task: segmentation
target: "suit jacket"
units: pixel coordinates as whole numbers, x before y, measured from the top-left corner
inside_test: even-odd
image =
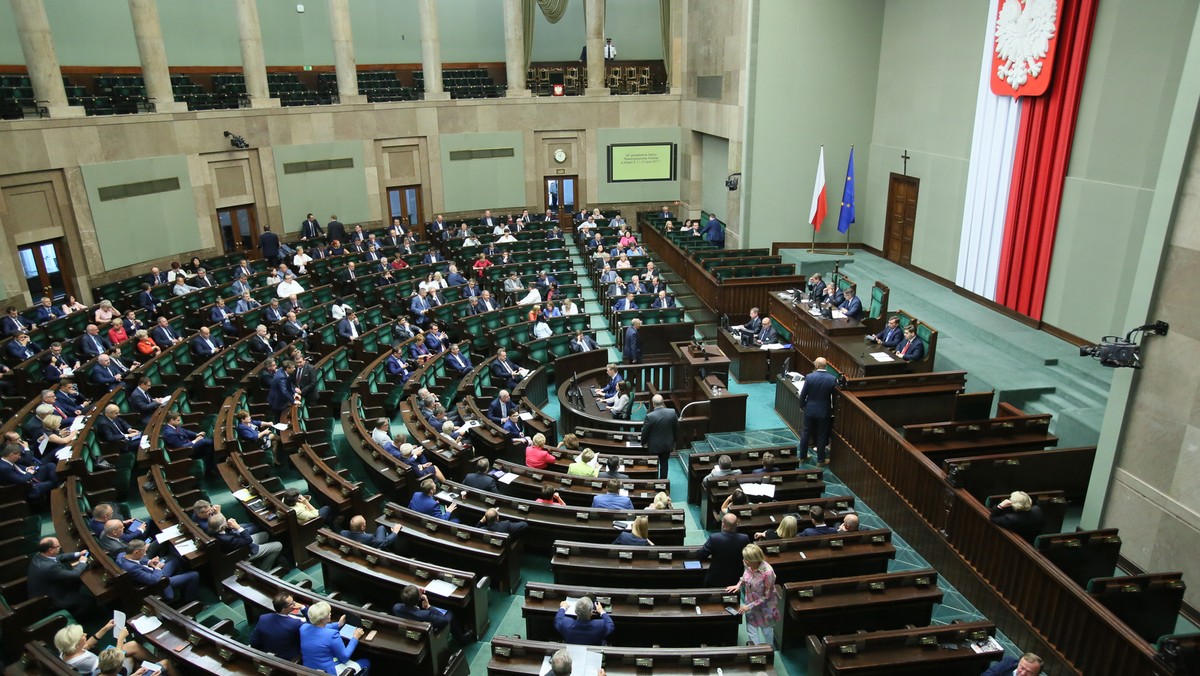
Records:
[[[0,333],[6,336],[12,336],[24,332],[28,332],[31,327],[31,323],[19,317],[15,319],[6,315],[0,321]]]
[[[119,382],[121,375],[117,369],[112,365],[106,368],[95,362],[89,372],[90,379],[93,383],[111,386]]]
[[[1020,658],[1010,656],[1003,659],[995,664],[984,672],[981,676],[1011,676],[1015,671],[1019,664]]]
[[[316,394],[318,384],[317,373],[312,365],[307,363],[302,366],[298,366],[294,376],[294,386],[300,389],[303,398],[310,398]]]
[[[114,419],[110,419],[106,416],[102,415],[98,416],[92,427],[102,442],[113,442],[126,440],[125,434],[131,429],[130,425],[118,416]]]
[[[294,399],[294,386],[291,379],[283,368],[279,368],[272,380],[271,386],[268,395],[268,403],[271,408],[276,411],[282,411],[292,406]]]
[[[252,647],[275,655],[285,660],[292,661],[300,656],[300,626],[305,623],[299,616],[291,615],[284,616],[278,613],[268,613],[260,616],[251,636],[250,640]]]
[[[418,606],[406,605],[402,603],[396,603],[392,609],[392,614],[400,618],[420,622],[428,622],[435,630],[445,627],[450,624],[450,619],[448,615],[436,609],[431,605],[429,609],[423,609]]]
[[[641,431],[641,444],[654,454],[661,457],[669,454],[674,449],[678,434],[679,425],[677,412],[670,408],[665,407],[655,409],[646,414]]]
[[[471,360],[461,353],[457,354],[451,353],[445,357],[447,363],[453,370],[461,375],[468,373],[473,367]]]
[[[357,322],[353,322],[354,326],[352,331],[352,323],[349,318],[343,318],[338,324],[337,331],[338,335],[343,337],[348,340],[352,339],[355,332],[360,338],[362,334],[361,326]]]
[[[814,285],[810,285],[808,291],[808,297],[810,301],[817,301],[822,299],[824,295],[824,291],[826,287],[826,284],[823,280],[818,282]]]
[[[21,467],[12,464],[4,460],[0,460],[0,484],[9,485],[32,484],[35,479],[34,475],[22,470]]]
[[[844,300],[839,307],[845,313],[848,318],[857,319],[861,318],[863,311],[862,300],[856,295],[852,297]]]
[[[36,323],[40,324],[51,321],[64,315],[61,309],[53,305],[48,308],[39,304],[34,310],[33,315],[33,319]]]
[[[149,291],[143,291],[139,293],[137,301],[137,307],[143,310],[147,313],[147,316],[151,316],[156,313],[158,302],[157,298]]]
[[[27,574],[27,588],[30,597],[42,595],[48,596],[55,607],[66,608],[76,604],[81,600],[80,579],[87,565],[69,566],[79,558],[79,553],[61,553],[56,557],[47,557],[39,553],[34,554],[30,563]]]
[[[280,241],[277,234],[273,232],[267,231],[261,234],[259,238],[260,248],[264,257],[271,258],[276,258],[279,254]]]
[[[344,244],[347,242],[345,226],[340,221],[333,220],[326,224],[326,241],[329,242],[336,240]]]
[[[566,643],[576,645],[605,645],[607,639],[613,632],[615,628],[613,621],[607,612],[603,613],[599,616],[584,620],[578,617],[567,617],[565,608],[559,608],[555,617],[554,624],[555,628]]]
[[[892,348],[896,348],[903,339],[903,330],[899,327],[894,328],[885,326],[883,330],[876,334],[876,337],[884,347]]]
[[[654,308],[672,308],[676,306],[676,302],[674,296],[666,296],[663,298],[656,298],[650,307]]]
[[[139,387],[135,387],[129,395],[129,401],[133,410],[142,415],[141,419],[143,424],[148,420],[160,404],[156,401],[145,391]]]
[[[511,400],[505,405],[498,397],[489,404],[487,417],[501,426],[507,418],[508,414],[514,409],[517,408],[517,404]]]
[[[312,238],[325,235],[318,221],[317,220],[306,220],[302,222],[301,235],[304,238]]]
[[[150,336],[159,347],[163,349],[167,349],[172,345],[171,340],[180,338],[178,334],[173,328],[169,327],[156,326],[150,332]]]
[[[439,352],[447,348],[448,337],[443,333],[441,337],[434,335],[431,331],[425,335],[425,344],[431,352]]]
[[[433,517],[447,520],[451,520],[445,509],[434,497],[425,493],[417,492],[412,495],[410,502],[409,508],[413,510]]]
[[[899,354],[907,361],[914,361],[923,358],[925,349],[923,342],[919,337],[915,337],[910,341],[902,341],[896,346],[895,351]]]
[[[491,373],[495,378],[504,380],[507,383],[514,383],[517,379],[516,373],[518,369],[517,365],[510,360],[503,360],[495,359],[491,366]]]
[[[778,334],[773,326],[759,332],[757,339],[764,345],[778,342]]]
[[[712,534],[698,552],[698,558],[702,560],[712,558],[704,583],[704,587],[723,587],[735,584],[741,576],[744,568],[742,550],[750,541],[750,537],[742,533],[727,533],[722,531]]]
[[[466,475],[463,480],[463,484],[477,490],[499,493],[500,491],[496,479],[489,474],[477,472],[473,472]]]
[[[198,433],[190,431],[181,426],[175,427],[164,424],[161,430],[160,435],[167,447],[172,449],[179,448],[190,448],[194,446],[194,441],[198,437]]]
[[[641,361],[643,352],[639,334],[637,330],[631,326],[625,329],[625,333],[623,351],[624,357],[633,363],[637,363]]]
[[[79,349],[81,353],[90,357],[95,357],[102,353],[111,347],[111,343],[101,333],[94,336],[85,333],[79,340]]]
[[[1002,509],[994,508],[990,516],[991,520],[998,525],[1015,533],[1032,544],[1035,539],[1041,534],[1045,523],[1044,517],[1039,507],[1035,504],[1029,511],[1019,512],[1008,508]]]
[[[828,371],[815,371],[806,377],[800,392],[800,404],[806,416],[819,417],[828,417],[832,412],[833,405],[832,401],[836,386],[836,378]]]
[[[11,340],[5,347],[6,353],[12,362],[21,362],[31,358],[41,351],[41,348],[31,341],[23,348],[16,340]]]
[[[397,535],[384,526],[379,525],[374,534],[367,532],[353,532],[349,530],[342,530],[340,534],[344,537],[351,539],[368,546],[380,549],[390,549],[396,541]]]
[[[191,348],[193,353],[197,355],[207,357],[215,354],[218,349],[224,347],[223,343],[220,338],[211,334],[207,340],[201,335],[197,335],[191,342]],[[208,346],[210,342],[212,347]]]
[[[569,344],[569,348],[572,353],[578,353],[598,349],[598,346],[594,340],[585,334],[581,341],[574,339],[573,338]]]

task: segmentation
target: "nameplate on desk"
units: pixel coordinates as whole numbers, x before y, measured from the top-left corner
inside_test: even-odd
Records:
[[[699,456],[697,461],[700,463],[709,463],[711,460],[711,456],[710,456],[704,455],[706,456]]]
[[[870,540],[872,544],[884,544],[888,542],[887,536],[883,535],[873,535]]]
[[[493,645],[493,654],[499,656],[507,658],[511,656],[511,648],[504,646]]]
[[[702,667],[706,668],[710,666],[710,659],[706,657],[692,657],[692,667]]]
[[[811,588],[797,590],[797,597],[801,599],[812,599],[815,595],[815,591]]]
[[[829,540],[829,548],[844,548],[845,544],[844,540],[840,539]]]
[[[738,517],[743,517],[750,518],[753,514],[753,510],[748,509],[738,511]]]
[[[367,562],[371,565],[377,565],[379,558],[374,555],[368,554],[364,556],[364,557]]]
[[[229,661],[233,656],[233,651],[227,648],[222,647],[217,649],[218,655],[221,659],[225,661]]]
[[[914,578],[913,583],[914,586],[929,586],[931,583],[931,578],[924,576]]]
[[[556,554],[565,556],[569,556],[571,552],[570,547],[555,547]]]
[[[868,589],[873,592],[881,592],[885,591],[886,587],[885,583],[881,581],[874,581],[869,583]]]
[[[575,516],[576,520],[587,521],[591,518],[590,517],[589,513],[585,512],[576,512]]]
[[[424,525],[425,525],[426,529],[432,532],[436,532],[440,526],[436,523],[431,521],[427,521]]]
[[[491,538],[489,541],[490,545],[494,547],[502,547],[504,543],[504,540],[497,538]]]
[[[673,561],[673,552],[658,552],[658,559],[662,561]]]
[[[653,669],[653,659],[651,658],[641,657],[643,658],[635,658],[635,666],[640,668]]]
[[[405,636],[408,640],[415,641],[419,641],[421,637],[420,632],[409,630],[405,630]]]
[[[697,605],[697,601],[696,597],[682,596],[680,600],[681,605],[689,606],[693,606]]]
[[[496,499],[489,496],[484,496],[483,500],[486,504],[491,505],[495,505],[497,501],[496,500]]]
[[[601,482],[599,482],[594,481],[589,484],[591,488],[597,489],[601,489],[602,488],[604,484]]]
[[[430,576],[430,572],[424,569],[417,569],[414,571],[416,576],[422,579],[429,579]]]
[[[351,551],[351,546],[342,544],[338,546],[339,551],[343,554],[349,554]]]
[[[573,480],[567,477],[560,477],[559,480],[560,484],[566,486],[572,486]]]
[[[633,552],[629,551],[618,552],[618,560],[633,560]]]
[[[780,552],[780,548],[776,546],[770,546],[766,548],[766,553],[771,554],[778,555]]]
[[[457,531],[456,534],[457,537],[462,540],[470,540],[471,536],[469,532],[463,531]]]
[[[539,473],[537,473],[531,472],[529,475],[531,479],[535,480],[536,481],[542,481],[543,479],[543,475]]]
[[[722,598],[722,603],[726,605],[737,605],[739,601],[738,595],[723,595]]]
[[[603,606],[611,606],[612,604],[611,597],[603,596],[596,596],[596,602]]]
[[[528,505],[524,504],[518,504],[517,507],[518,511],[523,512],[528,512],[530,508],[529,507]]]
[[[638,604],[643,606],[647,606],[654,607],[654,599],[651,597],[638,597]]]
[[[528,589],[529,596],[532,598],[542,600],[540,599],[544,599],[544,591],[542,590]]]

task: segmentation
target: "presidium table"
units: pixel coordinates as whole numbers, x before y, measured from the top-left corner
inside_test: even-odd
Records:
[[[799,353],[802,363],[793,362],[792,369],[803,373],[808,372],[812,361],[822,356],[846,378],[896,375],[912,372],[911,365],[877,344],[867,342],[868,329],[861,321],[845,318],[831,319],[812,314],[808,301],[796,301],[789,292],[770,292],[768,310],[770,319],[792,335],[792,347]],[[781,362],[784,356],[774,358]]]

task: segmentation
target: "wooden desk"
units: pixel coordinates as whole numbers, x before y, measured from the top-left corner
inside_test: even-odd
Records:
[[[793,351],[789,350],[770,351],[757,346],[743,346],[738,336],[728,329],[719,329],[717,333],[717,344],[721,352],[727,355],[730,363],[729,372],[739,383],[760,382],[768,380],[768,370],[776,370]],[[776,351],[780,354],[776,361],[771,358]],[[774,369],[768,369],[772,361],[776,362]]]
[[[688,648],[655,648],[603,646],[586,648],[590,652],[600,652],[603,656],[603,667],[606,673],[615,676],[645,676],[652,673],[662,676],[698,676],[702,674],[716,675],[718,668],[725,676],[775,676],[773,662],[775,653],[771,645]],[[540,672],[544,659],[565,646],[558,642],[543,642],[496,636],[492,641],[492,657],[488,664],[488,676],[537,676]]]
[[[771,319],[792,333],[792,346],[810,363],[818,357],[825,357],[829,363],[848,378],[891,375],[911,372],[913,368],[909,363],[897,358],[890,362],[878,362],[869,353],[885,351],[882,347],[866,343],[864,339],[868,332],[866,326],[858,320],[815,317],[809,312],[807,304],[794,304],[789,294],[782,292],[771,292],[768,308]],[[794,367],[796,371],[805,372],[808,368]]]
[[[900,628],[907,625],[924,626],[929,624],[932,614],[932,605],[942,602],[943,594],[937,585],[937,572],[932,569],[910,571],[784,584],[783,644],[796,644],[809,635],[848,634],[858,631]]]
[[[976,676],[986,669],[990,663],[1003,657],[1003,650],[999,648],[978,652],[971,646],[976,640],[994,635],[995,627],[991,622],[981,621],[951,625],[880,631],[836,636],[809,636],[807,640],[810,659],[808,673],[817,676],[872,676],[895,675]]]

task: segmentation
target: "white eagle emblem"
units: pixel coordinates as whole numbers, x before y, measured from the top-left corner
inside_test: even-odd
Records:
[[[1027,82],[1030,77],[1036,78],[1040,73],[1052,39],[1055,34],[1057,19],[1057,0],[1027,0],[1023,9],[1019,0],[1005,0],[996,20],[995,39],[995,52],[1001,62],[997,69],[997,77],[1010,85],[1016,91]]]

